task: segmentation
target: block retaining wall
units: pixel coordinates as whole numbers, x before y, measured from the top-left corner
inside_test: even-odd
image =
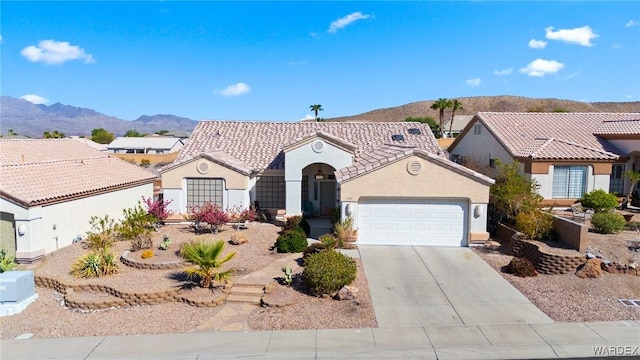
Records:
[[[524,234],[518,232],[502,224],[498,224],[497,236],[507,236],[498,239],[506,245],[506,254],[513,256],[526,258],[532,262],[535,266],[537,271],[543,274],[563,274],[576,271],[578,267],[586,262],[586,256],[578,252],[574,254],[553,254],[547,249],[524,238]]]
[[[138,269],[145,270],[168,270],[180,268],[190,265],[190,263],[183,261],[175,261],[155,263],[145,263],[139,262],[129,257],[130,251],[124,251],[121,256],[120,260],[124,265]]]
[[[93,284],[66,284],[60,280],[54,278],[35,275],[35,284],[38,286],[51,289],[63,294],[64,300],[66,306],[73,309],[90,310],[101,310],[120,306],[122,307],[144,305],[152,305],[167,302],[183,302],[191,306],[200,307],[214,307],[223,304],[230,292],[233,285],[230,281],[224,287],[223,294],[217,298],[209,300],[193,300],[181,294],[179,289],[175,289],[163,290],[152,292],[131,293],[118,290],[108,286]],[[97,292],[107,294],[114,297],[110,299],[99,299],[91,300],[82,298],[81,292]]]

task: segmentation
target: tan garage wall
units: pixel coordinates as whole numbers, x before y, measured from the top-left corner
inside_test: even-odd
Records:
[[[345,182],[341,184],[341,201],[357,202],[360,197],[368,196],[385,197],[405,197],[410,198],[414,197],[429,198],[469,198],[472,203],[487,203],[489,195],[489,185],[480,182],[447,168],[416,156],[412,156],[376,170],[370,173]],[[420,174],[413,175],[408,172],[408,163],[418,161],[423,165]]]
[[[228,168],[206,159],[197,159],[170,170],[166,172],[162,173],[162,184],[163,188],[170,188],[177,189],[182,188],[182,182],[184,178],[221,178],[225,179],[225,183],[228,190],[244,190],[248,188],[249,181],[248,177]],[[208,171],[204,174],[198,171],[197,166],[205,162],[208,166]]]

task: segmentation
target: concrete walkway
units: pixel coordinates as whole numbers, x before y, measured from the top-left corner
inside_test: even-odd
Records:
[[[468,248],[452,247],[373,246],[364,246],[360,245],[359,249],[370,290],[379,327],[389,327],[455,325],[528,324],[543,324],[553,322],[550,318],[542,312],[498,273]]]
[[[463,325],[392,327],[357,329],[327,329],[292,331],[213,332],[130,336],[110,336],[51,339],[0,340],[0,356],[1,360],[78,359],[191,359],[195,360],[218,359],[443,359],[514,359],[576,358],[623,355],[640,358],[640,321],[621,321],[615,322],[484,325]]]

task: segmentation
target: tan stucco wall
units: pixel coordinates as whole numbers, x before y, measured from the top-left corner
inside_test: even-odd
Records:
[[[489,185],[482,183],[458,173],[452,170],[416,156],[411,156],[376,170],[372,172],[341,184],[341,201],[357,201],[361,197],[367,196],[386,197],[421,197],[454,198],[469,198],[472,203],[487,203],[489,196]],[[407,164],[414,160],[419,160],[424,167],[418,175],[410,175],[407,170]]]
[[[244,175],[206,159],[199,158],[163,173],[162,174],[162,184],[163,188],[182,188],[183,178],[221,178],[225,179],[226,188],[230,190],[243,190],[248,188],[248,177]],[[202,174],[197,171],[197,166],[202,163],[208,164],[208,173]]]
[[[560,166],[583,165],[589,165],[593,167],[593,175],[610,175],[612,168],[612,163],[606,162],[599,162],[589,163],[579,162],[581,163],[573,162],[562,162],[558,161],[554,162],[539,162],[532,161],[528,162],[525,162],[525,172],[532,174],[548,174],[550,166],[555,165]]]

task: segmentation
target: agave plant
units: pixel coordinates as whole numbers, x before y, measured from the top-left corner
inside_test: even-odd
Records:
[[[235,256],[235,252],[231,252],[224,257],[221,256],[225,245],[223,239],[216,242],[198,241],[187,243],[183,245],[180,252],[182,257],[189,262],[191,262],[194,266],[184,271],[189,279],[197,278],[201,287],[207,288],[213,286],[214,281],[223,281],[229,279],[233,271],[232,269],[222,271],[218,271],[222,265],[230,260]]]
[[[17,264],[14,257],[8,255],[6,250],[4,249],[0,249],[0,273],[14,269],[17,265]]]

